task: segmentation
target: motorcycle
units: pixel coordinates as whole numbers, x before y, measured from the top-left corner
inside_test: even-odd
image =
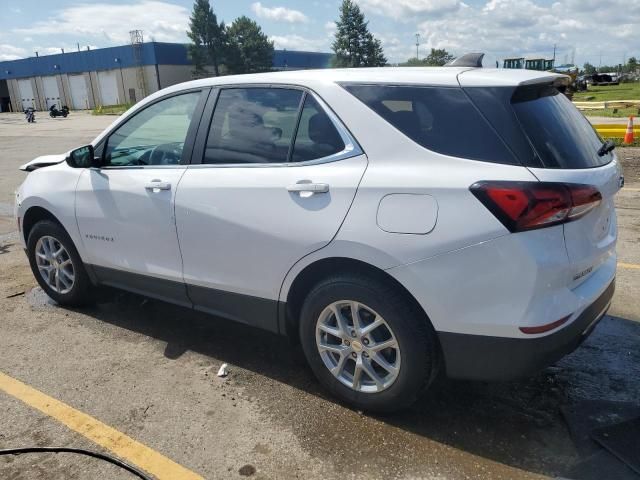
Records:
[[[62,106],[60,110],[57,109],[56,105],[52,105],[49,109],[49,113],[50,117],[54,118],[60,116],[66,118],[69,113],[69,108],[66,106]]]
[[[30,107],[24,110],[25,116],[26,119],[28,123],[35,123],[35,109],[32,107]]]

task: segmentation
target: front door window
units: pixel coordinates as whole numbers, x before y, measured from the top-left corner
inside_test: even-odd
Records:
[[[194,111],[200,96],[200,92],[191,92],[166,99],[158,102],[146,108],[128,120],[110,135],[106,144],[104,159],[104,166],[174,165],[181,164],[184,144]]]

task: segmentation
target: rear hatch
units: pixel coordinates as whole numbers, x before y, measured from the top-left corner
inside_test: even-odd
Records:
[[[574,287],[585,281],[614,253],[617,231],[614,198],[622,183],[622,173],[614,152],[598,153],[603,143],[589,122],[558,89],[563,87],[561,77],[531,72],[542,77],[529,79],[521,85],[492,87],[465,86],[464,78],[467,71],[458,76],[461,84],[474,103],[494,126],[505,142],[525,166],[542,182],[556,182],[587,185],[597,188],[603,198],[596,208],[576,220],[563,224],[566,249],[571,265],[571,273],[567,283]]]

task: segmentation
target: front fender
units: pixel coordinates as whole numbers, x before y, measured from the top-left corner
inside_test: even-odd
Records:
[[[75,194],[77,183],[84,169],[74,169],[64,164],[57,164],[48,167],[39,169],[30,173],[16,193],[16,214],[23,226],[25,216],[30,209],[36,207],[44,209],[56,218],[68,233],[82,258],[84,258],[84,249],[75,218]],[[24,228],[20,236],[21,244],[26,245]]]

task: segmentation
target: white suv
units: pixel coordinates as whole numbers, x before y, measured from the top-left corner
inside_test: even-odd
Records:
[[[88,145],[64,155],[41,157],[22,167],[31,172],[17,192],[17,218],[33,273],[47,294],[62,305],[86,303],[94,287],[107,284],[297,338],[318,380],[338,397],[362,409],[388,411],[411,404],[441,371],[454,378],[503,380],[527,374],[554,362],[574,349],[606,312],[614,292],[616,227],[614,196],[622,184],[622,173],[611,144],[602,142],[586,120],[559,91],[567,77],[535,71],[447,67],[304,71],[210,78],[169,87],[139,102]]]

